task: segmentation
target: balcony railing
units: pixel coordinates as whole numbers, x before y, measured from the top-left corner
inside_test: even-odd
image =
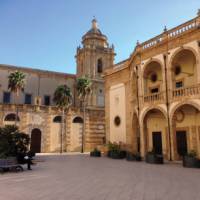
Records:
[[[163,92],[159,92],[161,93],[156,93],[144,96],[144,103],[151,103],[149,104],[154,103],[158,103],[163,101],[164,100],[164,96]]]
[[[142,50],[146,50],[147,49],[155,46],[158,45],[168,39],[171,39],[178,36],[190,31],[199,27],[198,17],[197,17],[193,19],[176,27],[165,32],[149,40],[144,42],[139,45],[142,49]]]
[[[196,85],[188,87],[185,87],[173,90],[173,99],[175,99],[183,97],[192,97],[200,94],[200,85],[198,84]]]

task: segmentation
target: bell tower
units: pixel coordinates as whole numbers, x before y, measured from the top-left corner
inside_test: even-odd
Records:
[[[89,99],[88,106],[103,107],[104,107],[104,82],[102,76],[103,71],[107,68],[113,65],[115,53],[114,52],[114,46],[109,46],[107,39],[107,37],[103,34],[102,33],[98,27],[97,19],[93,18],[91,28],[86,34],[83,35],[82,40],[82,45],[77,48],[76,58],[77,70],[77,77],[85,76],[90,78],[91,79],[93,83],[92,94],[90,98]]]

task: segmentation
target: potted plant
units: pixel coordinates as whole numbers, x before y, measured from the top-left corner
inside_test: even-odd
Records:
[[[163,164],[164,163],[163,160],[163,155],[159,154],[156,154],[154,150],[150,151],[146,154],[145,162],[146,161],[147,163],[154,164]]]
[[[101,153],[96,147],[94,150],[90,152],[90,156],[93,157],[101,157]]]
[[[129,152],[127,152],[126,156],[126,160],[129,161],[141,161],[142,160],[139,152],[135,153]]]
[[[108,157],[110,157],[114,159],[122,159],[126,157],[126,152],[125,150],[121,150],[120,144],[114,143],[109,142],[108,147],[109,151],[108,152]]]
[[[200,161],[197,157],[197,155],[195,151],[192,151],[190,152],[184,156],[183,157],[183,165],[184,167],[193,168],[199,168],[200,166]]]

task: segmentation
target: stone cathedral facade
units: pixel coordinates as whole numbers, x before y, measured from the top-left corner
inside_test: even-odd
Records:
[[[165,159],[170,160],[180,160],[183,155],[194,151],[200,159],[200,9],[197,17],[169,30],[166,27],[163,32],[147,41],[140,43],[138,42],[131,56],[126,60],[114,65],[105,71],[104,75],[105,81],[105,90],[106,134],[107,141],[116,142],[123,142],[130,151],[140,153],[144,159],[146,152],[154,151],[158,154],[163,154]]]
[[[82,141],[83,115],[77,95],[76,90],[76,81],[77,77],[86,76],[92,80],[92,93],[88,99],[86,111],[86,125],[84,146],[86,151],[90,150],[97,146],[105,143],[105,120],[104,97],[104,81],[102,77],[102,74],[105,69],[113,65],[114,57],[115,54],[113,46],[109,46],[107,38],[104,34],[102,34],[97,25],[95,18],[92,22],[92,27],[82,38],[82,45],[77,48],[76,58],[77,68],[77,74],[68,74],[41,70],[1,64],[0,67],[0,126],[15,124],[16,106],[17,106],[18,113],[17,120],[18,118],[17,125],[21,130],[30,135],[31,141],[30,148],[36,152],[59,152],[61,143],[61,113],[55,105],[53,101],[53,94],[58,85],[67,84],[71,89],[73,96],[73,104],[67,113],[64,120],[65,124],[64,134],[62,139],[63,149],[65,151],[80,151]],[[14,95],[8,90],[8,76],[10,72],[16,71],[17,70],[22,71],[26,76],[26,83],[24,92],[20,94],[18,99],[14,99]]]

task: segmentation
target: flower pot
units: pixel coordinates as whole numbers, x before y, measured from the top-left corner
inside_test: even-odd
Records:
[[[129,161],[141,161],[141,156],[137,154],[134,154],[130,152],[127,152],[126,156],[126,160]]]
[[[146,157],[145,159],[147,163],[154,164],[163,164],[163,156],[161,155],[157,155],[152,153],[148,153],[147,152]]]
[[[114,159],[124,159],[126,156],[126,151],[123,151],[119,150],[121,151],[115,150],[117,151],[114,150],[112,151],[110,151],[109,156],[110,157]]]
[[[183,159],[183,166],[189,168],[199,168],[200,166],[200,160],[197,159],[197,158],[190,156],[184,156]]]
[[[99,151],[92,151],[91,153],[90,151],[90,156],[93,157],[101,157],[101,152]]]
[[[126,156],[126,160],[129,161],[136,161],[136,159],[135,155],[129,152],[128,152]]]

